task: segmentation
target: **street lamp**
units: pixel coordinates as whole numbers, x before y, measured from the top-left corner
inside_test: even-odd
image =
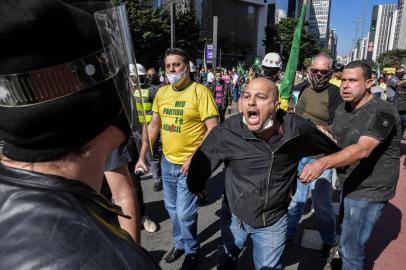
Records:
[[[191,1],[189,0],[169,0],[164,3],[167,5],[169,5],[170,15],[171,35],[171,48],[175,48],[175,29],[176,15],[177,13],[184,14],[190,11]]]

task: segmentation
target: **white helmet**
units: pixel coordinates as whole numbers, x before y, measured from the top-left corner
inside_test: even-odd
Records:
[[[275,53],[271,52],[273,53],[270,53],[266,54],[262,61],[262,66],[267,67],[276,67],[280,69],[282,69],[282,62],[281,58],[279,54]]]
[[[190,71],[191,72],[196,72],[196,70],[197,72],[196,67],[193,63],[194,62],[189,61]]]
[[[140,64],[136,63],[137,71],[137,73],[139,76],[146,75],[146,71],[144,66]],[[134,64],[129,64],[130,75],[133,76],[135,76],[136,75],[135,68]]]

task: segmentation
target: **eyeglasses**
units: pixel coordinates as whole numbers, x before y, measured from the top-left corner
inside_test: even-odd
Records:
[[[332,71],[328,70],[324,70],[314,69],[310,69],[310,72],[315,75],[316,74],[325,75],[327,75]]]

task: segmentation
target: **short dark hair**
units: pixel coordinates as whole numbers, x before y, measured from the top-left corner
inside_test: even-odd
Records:
[[[165,51],[165,55],[164,60],[165,62],[166,57],[170,55],[178,55],[182,57],[184,63],[189,64],[190,59],[188,53],[184,50],[180,48],[169,48]]]
[[[344,69],[348,69],[361,68],[361,71],[362,69],[364,79],[366,80],[370,79],[372,74],[372,70],[370,66],[366,63],[363,61],[357,60],[351,62],[344,67]]]

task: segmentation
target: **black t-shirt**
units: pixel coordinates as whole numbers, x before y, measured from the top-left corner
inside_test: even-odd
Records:
[[[353,144],[356,144],[361,136],[373,137],[381,142],[373,151],[368,158],[363,159],[349,166],[346,171],[343,189],[343,195],[356,200],[365,200],[371,202],[384,202],[394,197],[399,174],[400,141],[401,135],[401,128],[399,115],[391,104],[376,97],[372,97],[374,98],[360,108],[352,110],[348,103],[343,103],[337,108],[333,122],[332,131],[337,140],[339,145],[343,148]]]

